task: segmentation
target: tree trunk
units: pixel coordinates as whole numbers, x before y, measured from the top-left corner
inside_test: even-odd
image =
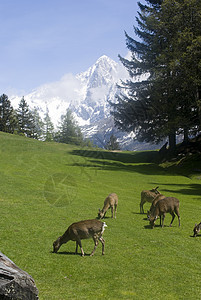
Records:
[[[197,102],[198,110],[199,126],[199,131],[201,131],[201,87],[199,87],[201,86],[197,87],[197,100],[196,98]]]
[[[186,143],[188,143],[189,138],[188,135],[189,131],[188,128],[185,127],[184,130],[184,137],[183,141]]]
[[[176,133],[174,129],[169,135],[169,151],[172,153],[174,153],[176,149]]]

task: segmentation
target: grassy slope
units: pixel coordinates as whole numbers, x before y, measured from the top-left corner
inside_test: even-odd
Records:
[[[189,177],[175,174],[160,166],[148,162],[152,152],[138,153],[113,153],[85,150],[81,150],[69,145],[44,143],[21,137],[0,133],[0,180],[1,184],[0,201],[1,207],[0,230],[1,251],[11,259],[20,267],[32,275],[39,290],[40,300],[89,299],[200,299],[201,295],[200,283],[201,255],[200,249],[201,237],[191,238],[194,222],[201,222],[200,208],[201,204],[201,182],[199,176]],[[61,247],[58,254],[52,254],[52,243],[73,222],[85,219],[95,218],[99,207],[102,207],[104,199],[111,192],[116,192],[119,196],[119,204],[116,220],[111,220],[109,211],[105,220],[108,226],[104,234],[106,242],[105,256],[101,256],[101,245],[98,246],[94,257],[74,255],[75,243],[71,242]],[[152,231],[149,227],[144,215],[139,214],[140,193],[142,189],[148,189],[158,185],[162,193],[168,196],[173,195],[180,199],[181,228],[178,228],[178,221],[175,217],[172,229],[167,226],[162,229],[157,226]],[[83,248],[88,255],[93,247],[93,240],[83,240]],[[167,214],[164,225],[169,225],[171,218]],[[145,209],[149,209],[149,205],[145,204]],[[191,171],[195,166],[190,166]]]

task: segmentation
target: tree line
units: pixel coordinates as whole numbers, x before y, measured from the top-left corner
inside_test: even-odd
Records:
[[[15,134],[23,135],[27,137],[36,139],[44,141],[54,141],[64,143],[79,145],[91,145],[90,140],[85,140],[81,132],[81,130],[77,124],[72,113],[68,108],[65,114],[61,116],[61,120],[59,128],[56,131],[49,115],[48,109],[47,108],[43,121],[37,109],[38,108],[30,109],[24,97],[20,100],[17,110],[13,108],[9,99],[7,95],[4,94],[0,96],[0,131]]]
[[[157,143],[167,138],[169,142],[169,148],[174,151],[176,144],[176,140],[177,136],[182,134],[185,142],[187,142],[189,137],[198,135],[201,131],[201,0],[146,0],[146,4],[138,3],[139,9],[136,19],[138,25],[133,28],[137,39],[131,37],[125,32],[126,44],[132,56],[127,60],[119,55],[120,60],[129,73],[130,79],[120,84],[116,103],[111,103],[116,126],[122,130],[135,132],[137,139],[141,142],[148,142]]]
[[[88,139],[84,138],[80,128],[74,118],[72,113],[70,109],[67,109],[65,114],[61,116],[60,120],[60,124],[56,131],[49,115],[48,107],[43,119],[41,117],[39,113],[37,108],[31,109],[30,108],[23,96],[20,102],[17,109],[13,108],[9,99],[7,95],[4,94],[0,96],[0,131],[7,132],[7,133],[23,135],[27,137],[49,142],[53,141],[61,143],[71,144],[92,147],[96,146]],[[112,134],[108,142],[106,142],[105,149],[110,150],[116,150],[120,149],[119,144],[116,137]]]

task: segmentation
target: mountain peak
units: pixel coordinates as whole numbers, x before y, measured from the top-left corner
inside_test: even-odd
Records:
[[[111,59],[111,58],[106,55],[102,55],[101,58],[100,56],[96,62],[97,64],[102,62],[115,63],[115,61]]]
[[[105,70],[109,69],[113,68],[111,69],[116,69],[118,64],[113,60],[107,56],[105,55],[102,56],[98,59],[94,65],[96,68],[99,67],[103,68]]]
[[[110,111],[108,100],[115,100],[116,84],[122,77],[119,67],[119,64],[106,55],[103,55],[98,58],[96,62],[87,70],[74,76],[71,74],[67,74],[62,77],[60,81],[50,83],[41,86],[31,93],[24,96],[31,108],[36,107],[40,108],[41,115],[44,115],[47,106],[48,107],[50,116],[54,124],[57,125],[59,121],[60,116],[65,113],[66,109],[70,107],[80,124],[90,124],[108,116]]]
[[[88,87],[92,88],[100,86],[109,85],[113,84],[116,80],[118,76],[118,63],[117,63],[106,55],[102,55],[87,71],[79,74],[78,77],[83,81],[87,81],[87,83]]]

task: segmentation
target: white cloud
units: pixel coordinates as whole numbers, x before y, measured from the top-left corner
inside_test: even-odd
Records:
[[[81,85],[81,83],[79,79],[74,76],[75,75],[68,73],[70,74],[66,74],[58,81],[54,82],[45,84],[39,87],[36,91],[32,92],[29,96],[34,100],[33,97],[36,100],[46,101],[50,102],[54,101],[54,98],[60,98],[64,101],[70,103],[74,99],[78,99],[79,94],[78,90],[80,89]]]

